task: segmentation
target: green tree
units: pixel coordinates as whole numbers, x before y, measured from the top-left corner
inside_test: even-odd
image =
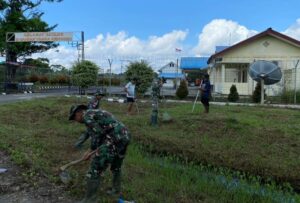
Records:
[[[36,59],[28,58],[22,63],[25,65],[33,66],[35,70],[34,71],[39,74],[43,74],[48,73],[53,71],[50,68],[49,64],[49,60],[46,58],[40,58]]]
[[[78,62],[73,65],[72,70],[72,78],[73,84],[74,84],[82,88],[86,88],[97,83],[98,70],[98,66],[94,63],[90,61],[85,60],[85,61]]]
[[[228,101],[233,102],[235,102],[239,100],[239,95],[237,89],[235,85],[232,85],[230,89],[230,94],[228,96]]]
[[[37,10],[39,6],[40,6],[42,2],[59,2],[63,0],[0,0],[0,10],[1,14],[0,21],[0,53],[6,53],[7,60],[12,62],[16,62],[20,57],[24,57],[32,54],[42,52],[49,49],[57,46],[57,43],[49,42],[31,42],[9,43],[6,46],[6,32],[48,32],[53,30],[57,25],[49,26],[46,22],[42,20],[43,12]],[[16,67],[11,65],[8,69],[13,77],[15,75]]]
[[[188,95],[189,94],[187,85],[185,80],[181,80],[180,83],[180,84],[176,92],[176,96],[180,99],[183,99],[187,97]]]
[[[127,66],[127,70],[125,73],[125,77],[127,81],[130,81],[131,79],[136,78],[137,82],[136,83],[136,90],[138,94],[144,94],[151,85],[154,76],[154,72],[151,66],[145,61],[140,61],[142,62],[132,62]]]

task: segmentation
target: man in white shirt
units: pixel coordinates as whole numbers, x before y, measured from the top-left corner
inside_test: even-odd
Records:
[[[130,82],[129,81],[125,87],[125,89],[127,100],[128,104],[129,102],[127,114],[130,115],[132,110],[133,104],[135,101],[135,90],[136,78],[133,78]]]

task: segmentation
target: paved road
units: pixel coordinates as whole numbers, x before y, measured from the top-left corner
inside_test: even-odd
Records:
[[[0,104],[10,103],[15,102],[21,101],[34,99],[39,98],[43,98],[51,96],[60,96],[66,94],[64,93],[59,92],[55,93],[41,93],[23,94],[14,94],[0,95]]]
[[[0,95],[0,104],[2,104],[20,101],[25,100],[29,100],[37,98],[42,98],[54,96],[58,96],[67,95],[65,94],[71,95],[78,94],[78,88],[74,87],[70,88],[66,87],[67,88],[53,89],[47,89],[42,91],[38,93],[30,93],[26,94],[22,93],[16,94],[12,94]],[[122,87],[111,87],[111,89],[107,88],[107,93],[111,92],[112,95],[124,96],[125,98],[124,88]],[[167,88],[163,88],[162,93],[163,95],[167,96],[171,96],[171,97],[175,95],[175,90],[173,89]],[[94,88],[90,88],[85,92],[88,94],[93,94],[100,87],[92,87]],[[196,95],[197,90],[194,88],[189,88],[189,96],[193,96]],[[146,95],[150,95],[150,92],[147,92]]]

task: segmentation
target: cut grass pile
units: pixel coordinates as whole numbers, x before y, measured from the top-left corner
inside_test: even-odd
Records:
[[[287,185],[282,189],[271,181],[261,185],[262,180],[254,175],[261,175],[265,180],[274,178],[282,182],[289,181],[292,185],[299,180],[300,163],[299,158],[299,125],[300,117],[298,111],[275,109],[267,109],[248,107],[213,107],[210,115],[200,116],[198,112],[191,114],[191,104],[170,105],[165,109],[174,117],[174,122],[162,125],[158,128],[149,127],[150,113],[150,104],[140,104],[140,115],[125,117],[126,108],[124,104],[107,103],[103,102],[101,106],[111,112],[128,126],[133,136],[133,142],[129,149],[124,165],[124,197],[139,202],[283,202],[295,202],[300,201],[299,196],[293,193],[291,188]],[[84,129],[83,125],[71,123],[67,120],[70,105],[77,101],[72,98],[51,98],[0,106],[0,148],[9,152],[13,160],[24,168],[24,177],[30,179],[35,176],[42,175],[59,184],[58,174],[58,167],[70,161],[78,158],[83,152],[76,151],[73,147],[74,143]],[[84,190],[84,175],[89,165],[85,163],[74,167],[70,171],[74,177],[73,182],[65,189],[71,194],[81,198]],[[105,187],[110,185],[109,170],[104,176],[101,202],[111,202],[116,201],[102,194]],[[243,179],[244,173],[234,172],[224,168],[235,169],[251,174],[247,179]],[[87,142],[85,148],[89,147]]]

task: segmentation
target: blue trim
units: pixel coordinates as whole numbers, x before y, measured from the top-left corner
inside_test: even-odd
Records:
[[[181,79],[185,78],[185,75],[181,73],[176,74],[178,73],[160,73],[158,77],[160,78],[165,77],[163,78],[168,79],[181,78]]]
[[[180,63],[180,68],[183,70],[200,70],[204,69],[208,67],[207,62],[207,60],[210,58],[208,57],[182,57]]]

